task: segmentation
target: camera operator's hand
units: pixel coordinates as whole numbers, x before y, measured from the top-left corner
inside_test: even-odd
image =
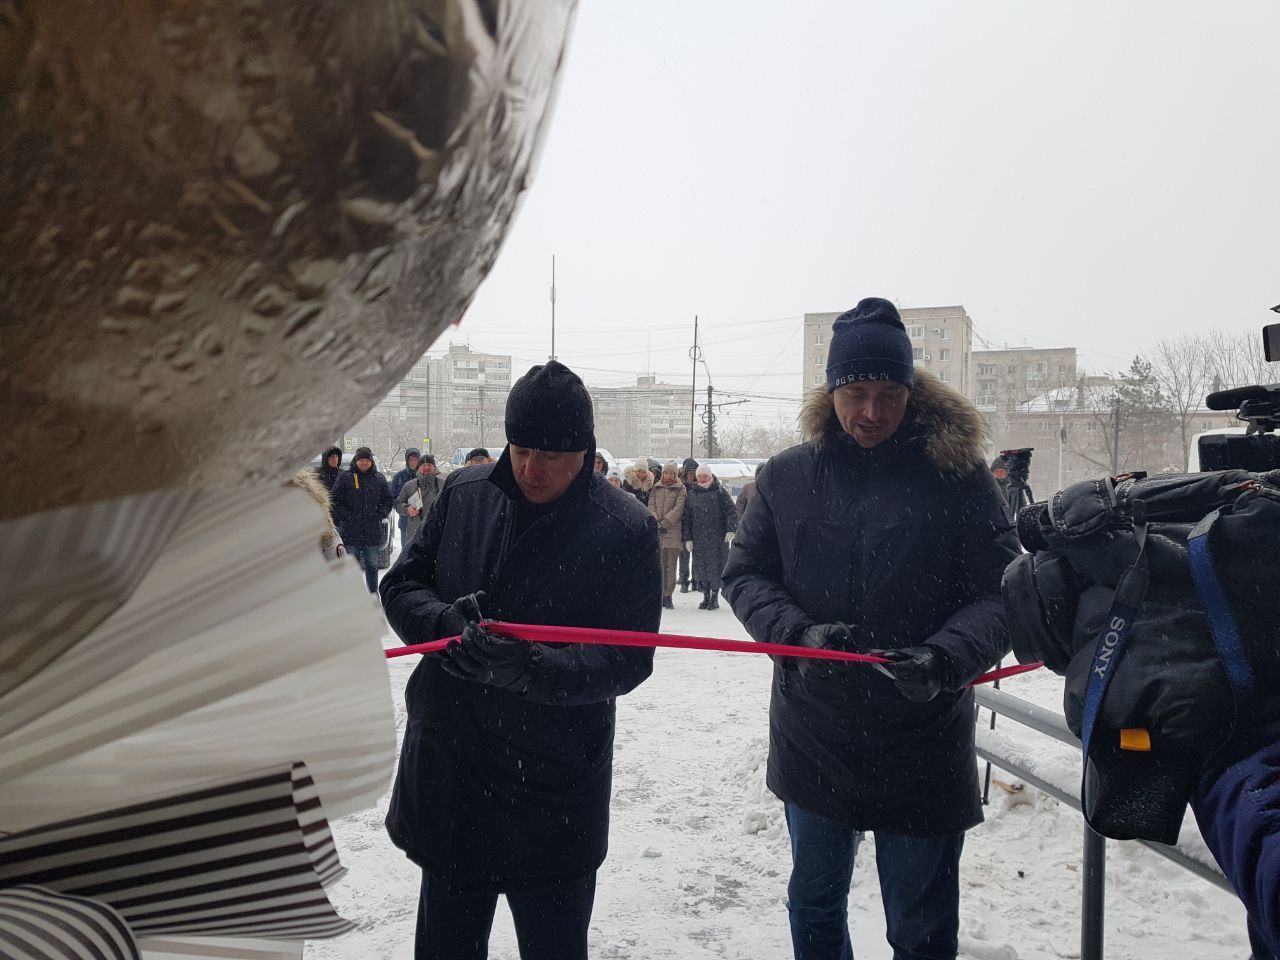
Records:
[[[482,607],[487,601],[487,595],[483,590],[459,598],[439,616],[437,630],[437,639],[459,636],[463,633],[468,624],[484,619]]]
[[[807,628],[800,634],[796,645],[816,649],[856,651],[855,639],[851,627],[842,623],[814,624]],[[805,657],[795,659],[791,661],[805,679],[810,680],[826,678],[834,675],[835,671],[846,668],[849,663],[830,660]]]
[[[886,650],[874,649],[866,651],[869,655],[881,657],[891,662],[873,665],[875,669],[893,680],[898,690],[905,698],[914,702],[927,702],[933,700],[943,689],[948,687],[952,671],[944,655],[934,648],[927,646],[912,646],[903,648]]]
[[[537,648],[535,644],[522,640],[499,636],[486,630],[476,622],[466,626],[459,641],[449,645],[442,665],[444,670],[457,678],[488,684],[522,694],[531,682],[530,664]]]

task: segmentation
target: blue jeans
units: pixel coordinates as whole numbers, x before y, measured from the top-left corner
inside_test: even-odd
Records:
[[[587,960],[588,933],[595,892],[596,877],[594,872],[586,878],[549,887],[505,894],[513,918],[521,960]],[[498,894],[455,895],[449,892],[447,885],[424,871],[418,911],[414,960],[485,960]]]
[[[964,833],[931,837],[916,837],[876,831],[874,835],[877,864],[889,942],[894,951],[893,960],[955,960],[958,951],[959,865]],[[784,808],[791,840],[793,868],[788,887],[788,904],[795,960],[852,960],[853,952],[849,932],[847,907],[855,856],[862,836],[852,829],[788,803]]]
[[[346,546],[347,553],[363,568],[369,593],[376,593],[378,588],[378,569],[377,565],[379,550],[378,546],[368,545],[361,546]]]

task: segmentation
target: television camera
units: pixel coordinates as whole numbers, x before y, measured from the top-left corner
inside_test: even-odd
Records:
[[[1238,410],[1237,418],[1248,425],[1244,435],[1208,435],[1200,437],[1198,443],[1201,472],[1237,469],[1266,473],[1280,468],[1280,384],[1265,385],[1252,385],[1208,394],[1206,401],[1208,409],[1217,411]],[[1280,361],[1280,323],[1264,326],[1264,354],[1267,361]],[[1271,309],[1280,312],[1280,305]]]

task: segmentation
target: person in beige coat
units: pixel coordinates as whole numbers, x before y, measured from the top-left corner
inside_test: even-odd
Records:
[[[650,492],[648,505],[649,511],[657,520],[659,525],[663,588],[663,608],[673,609],[672,596],[675,588],[678,562],[683,545],[682,522],[687,494],[685,487],[679,476],[677,464],[670,460],[663,467],[661,480]]]

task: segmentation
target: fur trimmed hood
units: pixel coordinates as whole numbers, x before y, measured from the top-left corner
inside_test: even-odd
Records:
[[[970,401],[929,373],[916,369],[908,406],[915,426],[925,438],[926,452],[930,461],[942,471],[957,474],[967,474],[976,466],[985,463],[988,428],[982,416]],[[829,428],[840,429],[834,415],[834,401],[823,387],[811,391],[805,398],[799,418],[803,440],[821,450],[828,444],[827,433]]]
[[[329,493],[312,468],[307,467],[295,474],[288,483],[301,489],[321,507],[324,525],[320,537],[320,549],[327,554],[340,542],[338,533],[332,519]]]
[[[635,489],[647,492],[653,489],[654,485],[654,479],[651,471],[646,470],[644,481],[639,480],[635,464],[625,468],[623,472],[623,481]]]

